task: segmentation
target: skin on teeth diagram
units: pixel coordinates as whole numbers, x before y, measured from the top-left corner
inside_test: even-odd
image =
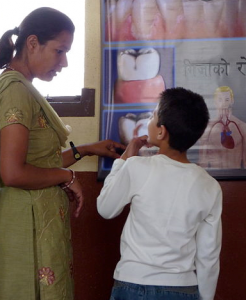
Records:
[[[246,1],[242,0],[148,0],[105,0],[106,13],[105,24],[105,41],[123,41],[146,40],[178,39],[201,38],[228,37],[241,37],[246,35],[246,20],[245,15]]]

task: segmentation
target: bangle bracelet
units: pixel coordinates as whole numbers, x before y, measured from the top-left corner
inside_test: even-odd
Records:
[[[72,177],[71,181],[67,184],[63,184],[65,185],[60,188],[64,189],[68,188],[74,183],[75,179],[75,171],[71,170],[70,170],[72,173]]]

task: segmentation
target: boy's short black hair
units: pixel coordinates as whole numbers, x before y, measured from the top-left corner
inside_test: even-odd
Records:
[[[168,89],[161,93],[160,98],[157,115],[158,115],[158,121],[157,126],[164,125],[169,133],[169,143],[170,147],[181,152],[187,151],[190,147],[194,145],[204,132],[207,126],[209,119],[209,114],[207,106],[202,96],[196,93],[181,87],[177,87]]]

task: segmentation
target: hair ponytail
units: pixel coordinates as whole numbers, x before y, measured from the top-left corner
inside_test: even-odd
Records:
[[[11,59],[12,59],[15,48],[15,46],[12,40],[12,35],[17,35],[18,37],[19,31],[18,27],[16,27],[12,30],[9,30],[5,32],[2,36],[0,40],[0,69],[1,69],[5,68],[8,63],[10,63]]]

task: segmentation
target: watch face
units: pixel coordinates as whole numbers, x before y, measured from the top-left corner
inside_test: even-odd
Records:
[[[78,153],[76,153],[74,157],[76,158],[74,159],[80,159],[81,157],[82,156]]]

